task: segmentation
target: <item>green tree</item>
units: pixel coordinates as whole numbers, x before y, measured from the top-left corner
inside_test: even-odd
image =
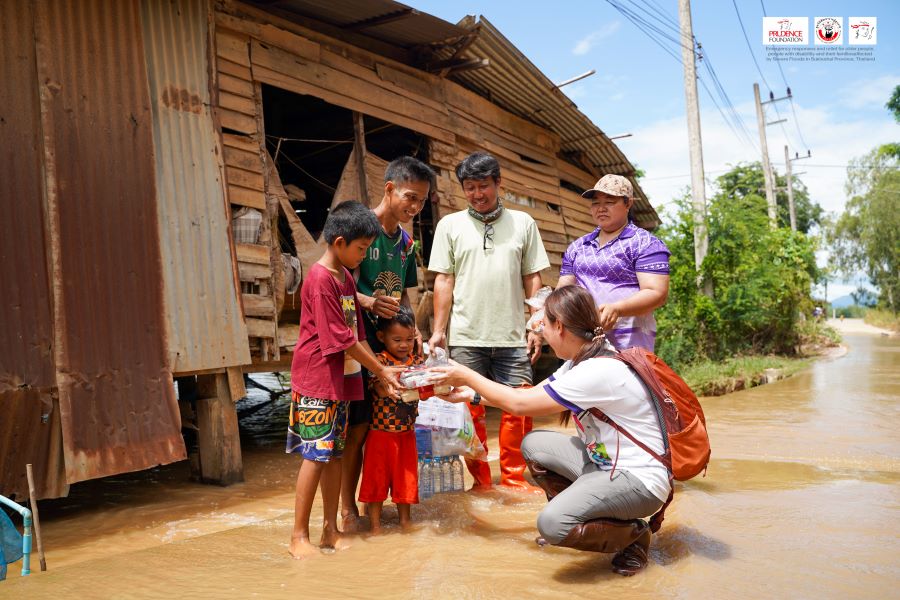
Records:
[[[900,84],[894,88],[892,95],[885,106],[888,110],[892,112],[897,122],[900,123]]]
[[[889,111],[893,113],[896,122],[900,123],[900,85],[895,87],[895,88],[891,96],[885,106]],[[884,155],[895,158],[900,159],[900,144],[896,143],[888,143],[883,145],[879,148],[879,152]]]
[[[842,214],[837,219],[829,235],[832,260],[841,271],[850,276],[859,271],[865,272],[870,281],[879,291],[879,305],[897,314],[900,307],[900,213],[898,209],[900,195],[900,158],[884,152],[882,148],[876,148],[866,155],[851,162],[848,171],[847,192],[849,199]]]
[[[671,279],[669,301],[658,313],[658,353],[669,362],[680,366],[703,358],[716,359],[747,352],[771,352],[792,353],[799,342],[798,315],[812,311],[811,285],[819,276],[815,261],[816,240],[802,231],[794,232],[786,227],[775,229],[769,227],[764,195],[762,168],[758,165],[740,165],[718,178],[715,192],[710,198],[708,212],[709,250],[702,268],[704,277],[712,282],[714,294],[709,298],[697,292],[693,253],[693,225],[689,194],[677,200],[677,211],[670,223],[657,232],[669,247]],[[810,207],[810,214],[819,218],[821,209]],[[810,202],[804,188],[804,202]],[[816,221],[809,217],[807,226]]]
[[[717,181],[720,191],[730,198],[744,198],[750,195],[765,198],[765,185],[762,167],[759,162],[745,164],[740,164],[734,167],[728,172],[719,177]],[[805,184],[798,177],[793,177],[794,200],[798,231],[808,233],[815,226],[821,226],[824,215],[821,206],[811,200]],[[790,227],[789,206],[786,190],[786,177],[776,172],[776,188],[782,188],[776,192],[776,202],[778,209],[778,226],[783,227]],[[766,208],[764,203],[762,212],[766,213]]]

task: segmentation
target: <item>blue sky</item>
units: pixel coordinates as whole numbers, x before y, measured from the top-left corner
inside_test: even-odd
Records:
[[[757,71],[731,0],[692,0],[694,34],[703,47],[721,83],[752,139],[752,144],[729,127],[701,85],[699,92],[705,167],[708,182],[737,162],[760,160],[752,84],[758,82],[765,97],[770,88],[778,98],[785,95],[785,82],[775,62],[766,60],[766,48],[762,43],[763,3],[768,16],[808,17],[811,37],[817,16],[842,16],[845,36],[850,32],[847,16],[877,17],[877,41],[872,62],[782,61],[782,70],[794,96],[793,110],[788,102],[778,103],[779,116],[769,107],[768,121],[786,117],[789,122],[766,128],[771,161],[780,173],[784,167],[784,144],[804,155],[808,145],[814,157],[793,164],[815,200],[828,211],[840,211],[845,201],[846,163],[881,143],[900,140],[900,128],[883,106],[900,78],[900,2],[889,0],[861,0],[857,2],[816,1],[736,0],[754,54],[768,86]],[[467,14],[483,15],[534,62],[552,81],[562,81],[594,68],[597,74],[563,89],[607,135],[634,134],[616,142],[629,159],[647,172],[642,185],[656,207],[664,213],[666,205],[690,183],[682,67],[607,1],[574,0],[551,3],[534,1],[407,0],[406,4],[454,23]],[[677,0],[614,0],[646,17],[649,9],[659,10],[677,24]],[[833,298],[856,286],[848,283],[830,286],[828,297]],[[713,89],[712,79],[701,65],[700,76]],[[680,57],[680,50],[668,41],[664,44]]]

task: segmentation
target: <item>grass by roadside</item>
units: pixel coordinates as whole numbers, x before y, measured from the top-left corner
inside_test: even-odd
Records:
[[[720,361],[701,361],[680,369],[679,373],[698,396],[716,396],[760,385],[791,376],[809,366],[816,357],[824,355],[841,343],[841,335],[828,325],[818,321],[808,320],[799,326],[799,341],[795,356],[773,355],[758,355],[736,356]]]
[[[879,327],[890,330],[894,332],[900,332],[900,314],[895,314],[887,310],[875,309],[870,309],[865,314],[864,321],[872,326]]]
[[[810,365],[813,357],[798,358],[779,356],[743,356],[727,359],[722,362],[704,361],[684,368],[680,374],[698,396],[716,396],[760,385],[768,382],[767,369],[778,369],[778,379],[790,376]]]

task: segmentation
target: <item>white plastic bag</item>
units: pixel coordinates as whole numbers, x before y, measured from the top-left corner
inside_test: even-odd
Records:
[[[434,397],[419,403],[419,412],[416,422],[417,426],[429,427],[432,431],[432,455],[437,456],[464,455],[469,458],[483,460],[486,456],[486,452],[474,429],[474,423],[467,406],[462,403],[450,403]]]
[[[547,297],[552,293],[553,289],[548,286],[544,286],[537,291],[534,296],[525,300],[528,305],[534,308],[538,309],[529,319],[526,324],[526,330],[538,333],[543,332],[543,322],[545,314],[544,307]]]
[[[449,366],[449,360],[446,352],[443,348],[435,347],[423,364],[406,370],[400,375],[399,380],[402,386],[406,389],[401,392],[401,399],[406,402],[414,402],[427,399],[434,396],[447,394],[451,389],[449,385],[432,385],[430,369],[434,367]]]

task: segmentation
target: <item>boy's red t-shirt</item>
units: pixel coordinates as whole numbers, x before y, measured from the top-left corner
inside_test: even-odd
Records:
[[[322,264],[314,263],[303,283],[301,294],[300,332],[297,345],[294,351],[291,370],[291,384],[293,390],[305,396],[322,399],[346,401],[363,399],[363,383],[360,364],[344,352],[358,341],[365,341],[365,333],[360,326],[363,317],[357,298],[354,280],[349,271],[344,268],[344,283],[339,282]]]

